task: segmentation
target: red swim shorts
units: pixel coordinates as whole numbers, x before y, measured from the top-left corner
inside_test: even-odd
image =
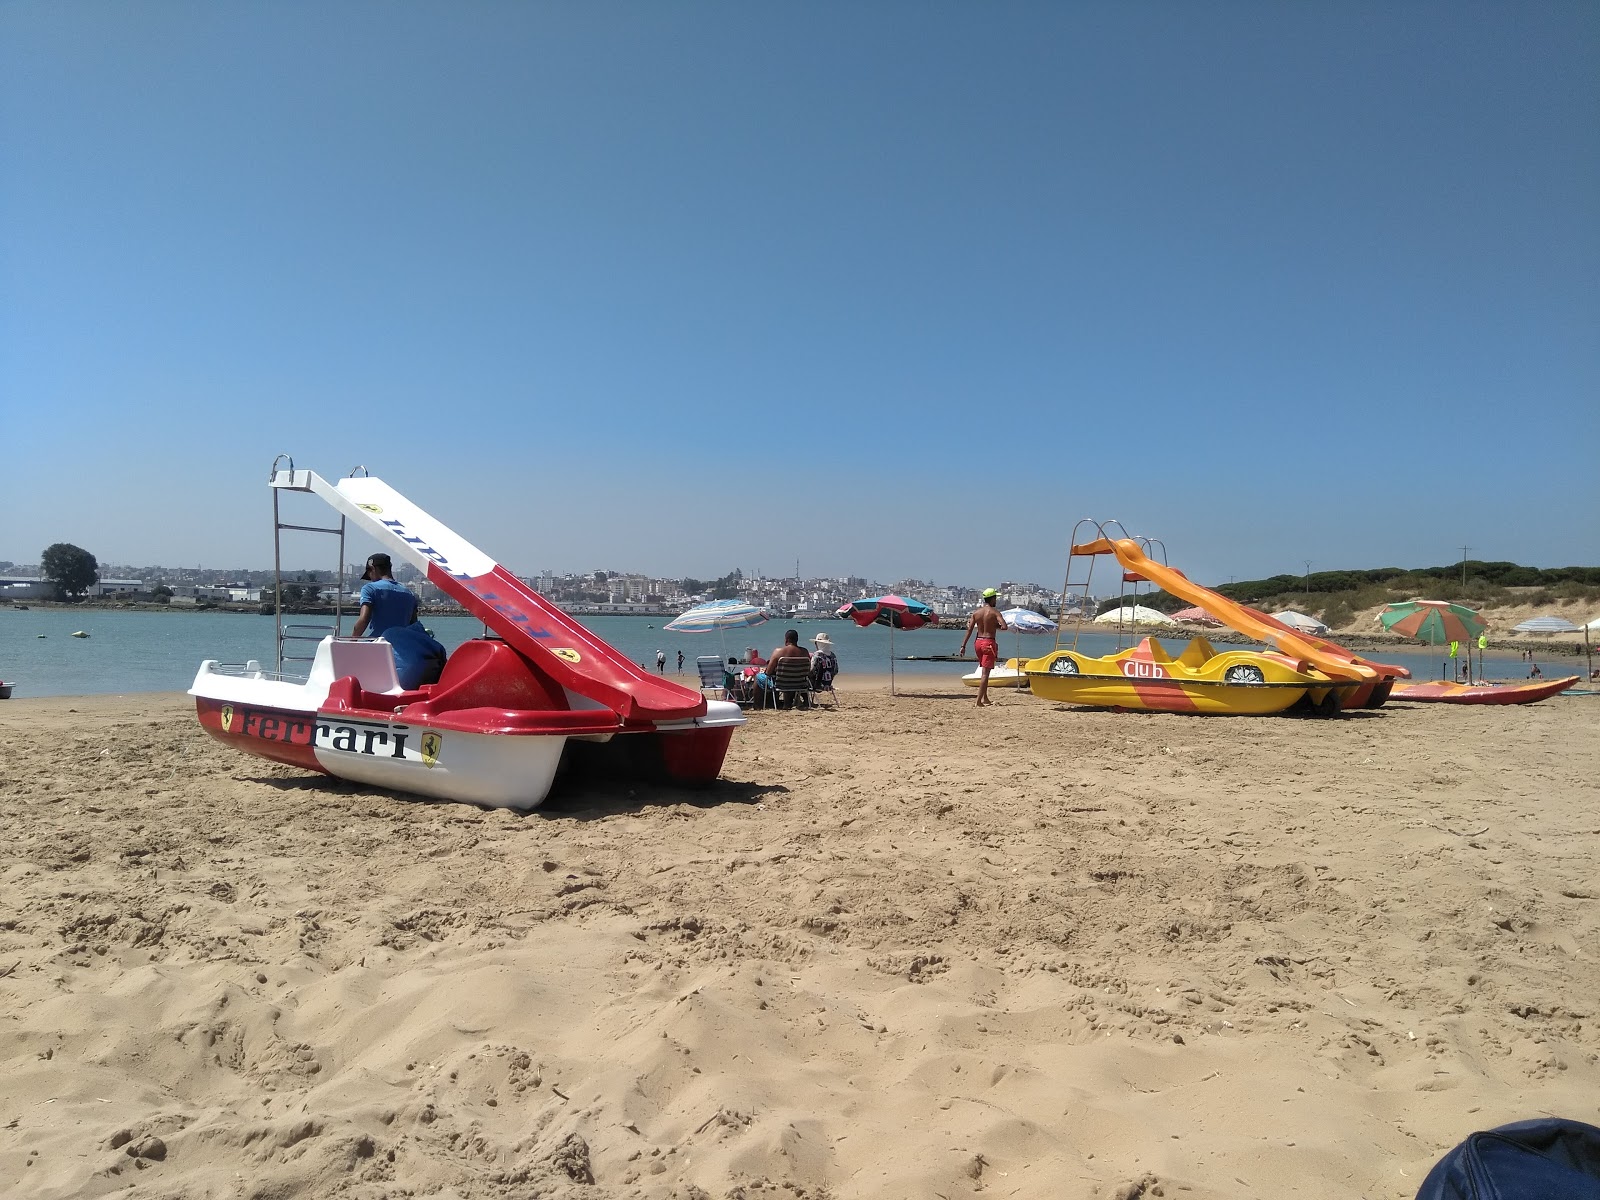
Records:
[[[998,649],[995,639],[981,636],[975,640],[974,646],[975,652],[980,668],[991,668],[997,663]]]

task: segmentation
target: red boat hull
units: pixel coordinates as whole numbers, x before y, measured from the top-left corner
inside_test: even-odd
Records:
[[[1554,695],[1580,682],[1578,675],[1534,682],[1506,684],[1467,684],[1442,681],[1423,683],[1395,683],[1391,697],[1394,701],[1494,705],[1528,704]]]

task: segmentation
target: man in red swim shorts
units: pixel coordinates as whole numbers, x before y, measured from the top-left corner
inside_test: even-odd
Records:
[[[970,616],[959,654],[964,656],[968,640],[976,633],[974,648],[981,672],[977,702],[980,706],[992,703],[988,697],[988,684],[990,673],[998,660],[997,632],[1009,628],[997,608],[997,593],[993,587],[982,592],[982,602]]]

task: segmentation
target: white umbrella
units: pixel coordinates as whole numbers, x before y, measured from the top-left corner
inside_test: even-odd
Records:
[[[1273,618],[1293,628],[1306,632],[1319,635],[1329,632],[1328,626],[1322,622],[1308,615],[1292,610],[1285,610],[1272,614]]]
[[[1134,605],[1111,609],[1093,619],[1096,624],[1144,624],[1168,626],[1177,624],[1167,614],[1146,606]]]
[[[1056,621],[1031,609],[1019,608],[1005,609],[1001,614],[1010,629],[1016,633],[1037,635],[1054,634],[1057,629]]]
[[[1512,631],[1526,633],[1555,633],[1578,632],[1582,627],[1558,616],[1541,616],[1528,619],[1514,626]]]

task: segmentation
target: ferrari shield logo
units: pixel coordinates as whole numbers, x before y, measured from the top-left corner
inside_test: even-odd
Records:
[[[552,653],[559,658],[570,663],[575,664],[581,662],[581,655],[577,650],[570,648],[553,648]]]
[[[231,728],[234,716],[234,708],[230,705],[224,705],[220,711],[221,724],[224,732],[231,732]]]
[[[356,506],[363,510],[376,515],[380,515],[384,511],[380,506],[366,503],[361,503]]]
[[[422,760],[426,767],[431,768],[437,765],[442,742],[442,735],[437,732],[430,731],[423,734],[420,745]]]

